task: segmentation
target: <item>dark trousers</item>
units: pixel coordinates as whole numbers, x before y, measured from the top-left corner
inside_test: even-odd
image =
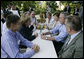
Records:
[[[53,42],[55,49],[56,52],[59,57],[58,53],[61,49],[64,43],[62,42],[53,41]]]

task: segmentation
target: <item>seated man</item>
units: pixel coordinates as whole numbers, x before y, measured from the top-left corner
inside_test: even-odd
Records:
[[[31,42],[27,40],[22,36],[21,35],[19,32],[17,32],[19,29],[21,25],[21,22],[20,17],[19,17],[16,15],[9,15],[7,18],[6,22],[7,28],[5,32],[5,34],[4,32],[1,38],[1,58],[28,58],[35,54],[35,53],[39,51],[39,49],[38,45],[36,45]],[[25,45],[26,45],[26,46],[31,48],[31,50],[27,52],[21,53],[19,48],[18,43],[19,39],[20,40],[20,44]]]
[[[69,37],[66,39],[65,43],[59,53],[59,58],[83,58],[83,34],[81,22],[80,18],[77,16],[68,16],[66,19],[65,23],[66,29],[69,34]]]
[[[47,33],[43,33],[41,37],[43,39],[52,40],[56,40],[54,41],[52,42],[54,43],[57,54],[58,54],[58,53],[60,50],[65,41],[66,37],[67,39],[68,33],[66,32],[65,23],[65,17],[67,14],[68,13],[64,13],[62,12],[59,17],[60,19],[59,18],[60,23],[54,28],[48,32]],[[48,37],[44,36],[44,35],[57,33],[59,32],[60,33],[56,36]]]

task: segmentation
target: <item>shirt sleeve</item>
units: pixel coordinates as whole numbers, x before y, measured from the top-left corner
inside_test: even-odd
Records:
[[[61,32],[56,36],[54,36],[55,40],[59,42],[59,41],[63,41],[65,39],[67,39],[65,38],[69,35],[65,32]]]
[[[19,52],[19,48],[17,46],[19,45],[13,42],[8,40],[4,40],[3,42],[2,40],[2,46],[7,55],[7,57],[12,58],[29,58],[35,54],[34,50],[32,48],[30,51],[22,53]],[[3,56],[4,58],[4,55]]]
[[[34,50],[33,50],[23,53],[22,54],[18,52],[15,58],[28,58],[32,57],[35,53]]]
[[[56,27],[51,30],[50,29],[50,33],[54,34],[59,31],[59,29],[61,25],[62,24],[58,24]]]
[[[26,45],[26,46],[31,48],[34,44],[30,41],[29,41],[22,36],[19,32],[17,32],[19,36],[20,41],[21,39],[20,44],[22,45]]]

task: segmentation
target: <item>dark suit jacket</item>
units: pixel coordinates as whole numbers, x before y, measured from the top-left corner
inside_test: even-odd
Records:
[[[67,8],[66,6],[64,9],[64,12],[68,11],[69,15],[71,10],[70,6],[67,11]]]
[[[82,32],[78,34],[70,43],[65,49],[63,44],[63,46],[60,52],[59,53],[59,57],[62,58],[83,58],[83,33]],[[65,40],[65,42],[66,42],[66,41]]]
[[[75,12],[80,12],[79,11],[78,7],[77,10],[78,11],[75,11],[76,9],[77,8],[74,9],[74,15],[78,15],[78,13],[75,14]]]
[[[32,35],[33,31],[32,31],[34,27],[32,25],[30,28],[25,26],[26,25],[22,25],[21,29],[18,31],[20,32],[22,36],[30,41],[34,40],[36,38],[35,35]]]

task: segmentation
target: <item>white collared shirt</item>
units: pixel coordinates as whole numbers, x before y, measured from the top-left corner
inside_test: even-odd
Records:
[[[17,10],[10,10],[13,14],[19,16],[20,18],[20,16]]]
[[[70,42],[82,31],[80,31],[76,33],[72,35],[71,34],[71,38],[69,42],[67,43],[70,44]]]
[[[1,34],[3,29],[3,24],[1,20]]]
[[[51,29],[54,25],[55,20],[52,18],[50,19],[50,23],[48,18],[46,18],[46,20],[45,24]]]
[[[6,25],[6,21],[3,25],[2,32],[2,34],[6,32],[7,26]]]

